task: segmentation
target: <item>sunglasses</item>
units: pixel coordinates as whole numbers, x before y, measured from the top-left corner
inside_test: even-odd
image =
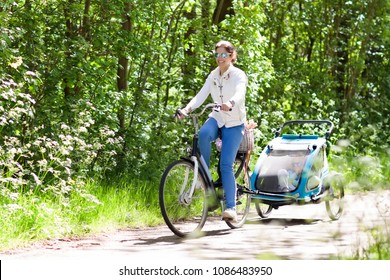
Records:
[[[231,55],[230,53],[214,53],[215,58],[219,58],[220,57],[224,59]]]

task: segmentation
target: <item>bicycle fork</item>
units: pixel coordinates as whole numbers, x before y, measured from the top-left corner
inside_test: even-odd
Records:
[[[188,205],[191,203],[193,194],[195,189],[198,182],[197,177],[198,179],[198,161],[196,157],[197,156],[191,156],[191,159],[194,164],[194,178],[193,176],[191,187],[187,190],[186,191],[186,187],[188,183],[191,171],[190,168],[187,168],[184,181],[180,191],[179,199],[179,203],[183,204]]]
[[[186,187],[189,183],[191,170],[188,168],[186,171],[185,178],[182,186],[180,192],[179,199],[179,203],[187,205],[191,204],[192,199],[194,192],[197,187],[199,188],[202,187],[198,184],[202,183],[198,180],[199,172],[199,168],[202,168],[198,165],[201,164],[203,168],[205,171],[207,178],[204,178],[210,182],[211,182],[211,175],[203,158],[204,157],[200,157],[201,162],[200,164],[198,160],[198,157],[194,156],[191,156],[191,160],[194,164],[194,174],[190,188],[186,189]]]

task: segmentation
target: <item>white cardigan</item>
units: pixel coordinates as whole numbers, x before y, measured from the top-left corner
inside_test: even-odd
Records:
[[[227,127],[231,127],[243,124],[246,120],[246,115],[245,98],[247,83],[247,76],[242,70],[232,65],[230,65],[227,71],[221,76],[218,67],[210,73],[199,93],[191,100],[185,108],[185,110],[190,111],[194,110],[202,105],[209,95],[210,93],[214,102],[220,104],[232,101],[234,105],[231,112],[223,111],[217,112],[213,111],[209,116],[215,118],[219,127],[225,126]]]

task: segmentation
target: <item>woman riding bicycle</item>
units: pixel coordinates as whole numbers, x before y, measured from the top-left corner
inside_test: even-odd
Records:
[[[201,106],[210,94],[215,103],[221,104],[220,110],[212,112],[207,120],[200,129],[199,134],[199,146],[200,152],[208,167],[210,167],[211,143],[220,136],[223,144],[220,159],[220,169],[226,201],[226,208],[222,215],[223,220],[237,220],[237,215],[235,210],[236,204],[236,182],[233,169],[233,164],[243,136],[246,119],[246,114],[245,99],[247,83],[247,75],[233,64],[237,61],[237,52],[233,45],[227,41],[220,41],[215,46],[215,56],[218,67],[210,73],[199,93],[181,110],[180,118],[195,109]]]

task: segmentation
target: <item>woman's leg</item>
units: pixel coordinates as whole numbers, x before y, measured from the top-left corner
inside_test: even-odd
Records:
[[[225,194],[226,200],[226,209],[235,208],[236,202],[236,184],[233,167],[237,152],[243,137],[244,129],[244,125],[233,127],[227,128],[222,126],[222,138],[221,163],[220,168],[223,186]]]
[[[210,166],[211,146],[211,142],[215,141],[217,139],[218,135],[218,126],[217,121],[213,118],[209,118],[200,129],[199,132],[199,137],[198,144],[200,152],[204,159],[208,167]]]

